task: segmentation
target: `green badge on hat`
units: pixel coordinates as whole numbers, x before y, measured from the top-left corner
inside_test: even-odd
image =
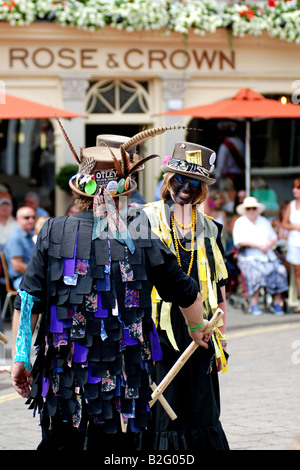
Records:
[[[84,190],[86,194],[90,195],[94,194],[97,188],[97,185],[95,180],[91,179],[88,183],[85,184]]]
[[[125,179],[123,178],[118,182],[117,191],[119,193],[120,193],[124,192],[125,188]]]

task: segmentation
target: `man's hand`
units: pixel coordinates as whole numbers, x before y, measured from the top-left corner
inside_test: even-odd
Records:
[[[24,398],[28,398],[30,394],[30,391],[32,383],[32,377],[31,372],[25,369],[24,367],[24,363],[22,362],[17,362],[13,364],[11,372],[11,376],[12,384],[16,391]]]

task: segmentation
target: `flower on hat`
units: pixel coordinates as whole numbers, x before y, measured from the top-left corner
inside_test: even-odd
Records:
[[[162,159],[162,164],[163,164],[167,165],[172,157],[171,155],[164,157],[163,161]]]

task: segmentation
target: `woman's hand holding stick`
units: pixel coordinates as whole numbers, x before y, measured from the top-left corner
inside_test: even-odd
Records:
[[[149,403],[151,408],[153,405],[160,396],[171,382],[189,358],[194,352],[198,347],[199,345],[193,341],[186,349],[179,358],[170,370],[151,395],[152,399],[150,403]],[[220,320],[224,314],[222,310],[218,308],[213,316],[209,322],[207,327],[204,333],[205,336],[212,331],[217,325]]]

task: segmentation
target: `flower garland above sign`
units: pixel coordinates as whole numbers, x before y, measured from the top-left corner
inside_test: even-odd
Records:
[[[30,1],[26,0],[0,0],[0,21],[9,23],[14,26],[26,25],[39,21],[50,21],[63,25],[70,25],[89,30],[99,30],[107,26],[126,31],[141,31],[158,30],[167,32],[176,32],[187,35],[191,30],[197,34],[203,35],[207,32],[214,33],[218,29],[228,29],[235,37],[243,37],[247,35],[259,35],[266,31],[271,37],[291,42],[300,43],[300,0],[273,0],[248,4],[227,2],[212,0],[180,0],[176,1],[158,0],[87,0],[83,1],[67,0],[63,1],[43,0]]]

